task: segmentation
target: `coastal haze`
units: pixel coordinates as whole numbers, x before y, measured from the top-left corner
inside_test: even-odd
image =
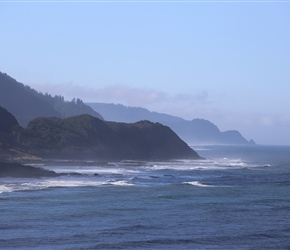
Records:
[[[57,1],[0,0],[0,156],[0,249],[161,249],[239,249],[290,249],[290,198],[289,194],[290,178],[290,97],[289,72],[290,58],[290,1],[189,1],[136,0],[116,1]]]
[[[1,11],[0,22],[4,24],[0,28],[1,33],[0,48],[1,53],[0,70],[36,90],[54,95],[62,95],[67,100],[79,98],[86,103],[118,103],[132,107],[139,107],[189,120],[199,118],[211,121],[222,131],[236,129],[248,140],[252,139],[258,144],[289,145],[290,131],[290,100],[288,96],[290,92],[290,73],[288,69],[290,62],[290,35],[288,31],[290,22],[290,3],[286,1],[273,2],[245,1],[216,1],[206,2],[188,1],[184,2],[164,1],[110,1],[70,2],[19,1],[12,3],[0,2]]]

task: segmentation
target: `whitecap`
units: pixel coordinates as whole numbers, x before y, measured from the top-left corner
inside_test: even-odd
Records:
[[[109,181],[103,184],[110,185],[125,186],[133,186],[134,184],[127,181],[122,180],[118,181]]]
[[[94,181],[86,179],[81,180],[71,179],[73,180],[67,179],[48,179],[50,180],[36,181],[18,183],[14,183],[2,185],[0,185],[0,194],[9,192],[20,191],[38,190],[52,188],[73,187],[94,187],[106,185],[126,186],[130,186],[135,185],[127,181],[123,180],[113,181],[115,180],[101,181]]]
[[[94,175],[95,173],[102,174],[127,174],[138,173],[140,172],[136,169],[131,169],[119,167],[109,167],[89,166],[85,166],[75,167],[77,166],[67,167],[68,166],[63,167],[57,166],[58,167],[50,166],[46,166],[45,169],[51,170],[56,172],[59,173],[76,173],[90,175]]]
[[[0,185],[0,194],[3,193],[8,192],[12,192],[13,190],[13,188],[9,186],[5,185]]]
[[[42,188],[59,187],[71,187],[90,186],[98,186],[102,185],[102,183],[97,181],[78,180],[77,180],[48,180],[43,182],[29,183],[24,183],[21,185],[25,186],[29,186]]]
[[[202,182],[195,181],[191,181],[189,182],[185,182],[181,183],[184,184],[200,187],[215,187],[213,186],[200,183]]]

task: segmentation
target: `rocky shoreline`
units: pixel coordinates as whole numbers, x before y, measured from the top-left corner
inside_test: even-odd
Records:
[[[17,163],[0,162],[0,177],[4,177],[23,178],[31,178],[50,177],[56,177],[60,175],[58,174],[53,171],[43,169],[39,167],[35,167],[27,165],[24,165]]]

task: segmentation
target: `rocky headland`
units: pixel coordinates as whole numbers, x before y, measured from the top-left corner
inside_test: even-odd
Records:
[[[58,174],[53,171],[46,170],[38,167],[28,166],[29,165],[24,165],[17,163],[0,162],[0,178],[3,177],[25,178],[30,178],[49,177],[56,177],[60,175]]]
[[[12,161],[18,158],[18,162],[22,162],[20,158],[32,161],[42,159],[92,160],[97,161],[146,160],[197,159],[202,158],[174,133],[170,128],[159,123],[154,123],[147,121],[142,121],[134,123],[127,123],[107,122],[90,115],[81,115],[68,118],[47,117],[43,118],[37,118],[30,122],[26,128],[22,128],[17,122],[13,115],[1,107],[0,112],[1,119],[0,124],[0,160],[5,161]],[[3,125],[1,121],[5,121]]]

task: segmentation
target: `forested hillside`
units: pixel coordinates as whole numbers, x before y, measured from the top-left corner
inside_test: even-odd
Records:
[[[67,118],[48,117],[44,118],[37,118],[30,122],[27,128],[23,128],[19,126],[15,118],[6,110],[0,107],[0,117],[5,119],[0,121],[0,160],[17,161],[41,159],[65,159],[88,160],[163,160],[187,158],[188,159],[200,159],[197,153],[193,150],[174,133],[170,128],[158,123],[154,123],[147,121],[143,121],[127,124],[128,123],[107,122],[95,117],[86,114]]]
[[[98,118],[103,119],[101,115],[85,104],[79,99],[74,99],[71,101],[65,101],[63,96],[54,96],[54,97],[47,93],[43,94],[23,84],[18,82],[6,74],[0,72],[0,105],[6,109],[14,115],[18,121],[20,125],[25,127],[29,122],[35,118],[40,117],[61,117],[63,118],[83,114],[89,114],[93,116]]]

